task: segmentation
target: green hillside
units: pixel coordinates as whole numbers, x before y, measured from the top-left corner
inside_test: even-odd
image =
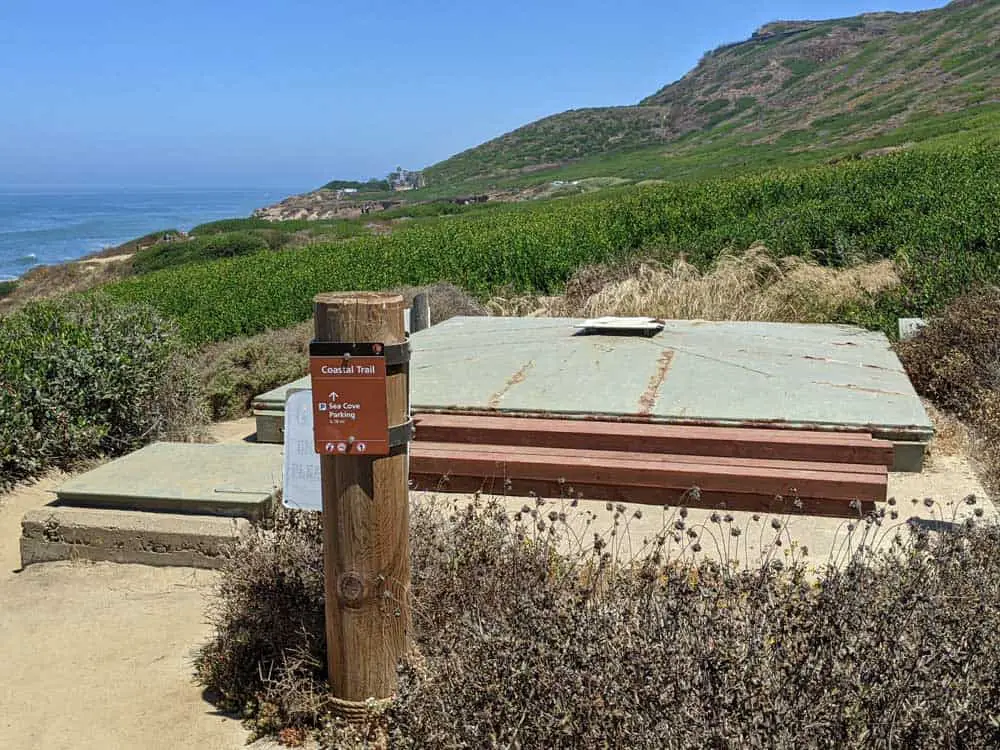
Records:
[[[426,183],[433,192],[538,182],[564,175],[568,177],[610,175],[644,179],[704,174],[700,167],[769,165],[792,157],[804,163],[887,144],[903,143],[908,126],[915,140],[948,133],[956,117],[995,112],[1000,96],[1000,0],[959,0],[939,9],[917,13],[877,13],[835,20],[782,22],[765,25],[744,42],[726,45],[706,54],[694,70],[633,106],[581,109],[550,116],[452,157],[425,170]]]
[[[760,175],[623,188],[562,200],[513,203],[404,223],[390,234],[369,234],[335,242],[321,241],[292,249],[264,250],[212,262],[194,262],[135,277],[104,288],[118,301],[147,303],[178,322],[187,339],[198,344],[287,326],[309,318],[312,296],[321,291],[370,290],[448,281],[484,297],[504,291],[554,292],[582,265],[649,257],[667,262],[681,254],[705,269],[725,250],[741,250],[762,241],[778,256],[797,255],[834,267],[880,258],[894,259],[904,278],[904,288],[880,301],[880,313],[873,319],[860,319],[846,309],[841,319],[893,330],[897,316],[931,313],[971,286],[1000,280],[1000,150],[994,144],[896,154],[797,171],[777,170]]]

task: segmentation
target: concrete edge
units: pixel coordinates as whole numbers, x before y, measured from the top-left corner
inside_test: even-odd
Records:
[[[74,559],[167,566],[177,566],[215,569],[223,566],[230,555],[232,543],[251,525],[246,519],[180,516],[170,514],[60,507],[56,506],[32,510],[23,516],[20,546],[22,567],[39,562]]]
[[[67,561],[112,562],[120,564],[139,564],[160,567],[185,567],[215,570],[220,569],[225,565],[227,558],[212,558],[192,552],[177,551],[164,553],[110,550],[81,545],[36,540],[21,538],[20,543],[21,567],[25,568],[32,564]]]
[[[84,491],[75,491],[58,488],[56,492],[57,501],[63,506],[97,509],[140,512],[182,516],[186,514],[195,517],[240,518],[256,521],[271,516],[278,502],[278,492],[267,493],[263,492],[239,496],[239,501],[213,501],[203,498],[181,498],[131,495],[101,494]],[[224,496],[233,497],[233,493],[220,493],[220,498]]]
[[[891,471],[905,473],[919,473],[923,470],[928,443],[919,442],[906,442],[902,441],[894,443],[894,463]]]

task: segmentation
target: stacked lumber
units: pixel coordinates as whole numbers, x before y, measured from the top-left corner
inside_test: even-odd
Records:
[[[410,451],[410,480],[417,489],[553,497],[570,496],[636,503],[698,507],[724,507],[728,509],[854,517],[886,499],[888,468],[893,462],[893,443],[874,439],[868,434],[773,429],[713,427],[576,420],[426,414],[417,416],[416,440]]]

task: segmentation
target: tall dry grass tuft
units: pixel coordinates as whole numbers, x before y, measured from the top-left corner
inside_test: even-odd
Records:
[[[892,262],[887,260],[848,268],[823,267],[796,257],[775,259],[763,245],[755,245],[743,254],[722,255],[710,270],[703,272],[681,258],[669,266],[648,262],[634,265],[623,275],[621,269],[591,268],[582,270],[567,286],[567,294],[557,297],[494,299],[488,307],[495,315],[528,315],[548,317],[650,316],[668,319],[741,320],[815,323],[835,320],[844,309],[871,304],[875,295],[901,283]]]

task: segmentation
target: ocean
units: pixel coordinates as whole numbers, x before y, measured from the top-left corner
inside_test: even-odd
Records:
[[[271,204],[305,189],[301,187],[294,189],[241,188],[237,189],[157,189],[141,188],[56,190],[0,188],[0,280],[10,280],[18,277],[34,266],[55,264],[70,261],[158,230],[177,229],[186,231],[199,224],[219,219],[249,216],[255,208]]]

